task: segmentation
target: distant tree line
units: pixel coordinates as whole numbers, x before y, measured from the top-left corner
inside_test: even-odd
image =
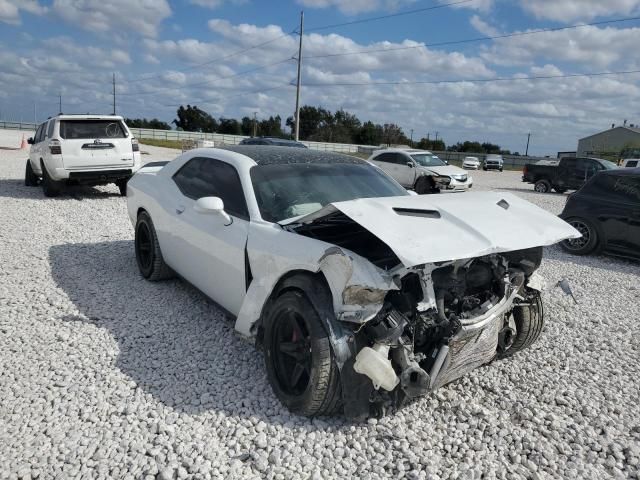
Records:
[[[321,107],[305,105],[300,108],[300,124],[299,135],[301,140],[369,145],[409,145],[421,149],[439,151],[510,154],[509,150],[504,150],[498,145],[486,142],[466,141],[447,146],[442,139],[423,138],[412,142],[398,125],[393,123],[378,124],[371,121],[362,121],[355,115],[342,109],[332,112]],[[178,129],[187,131],[252,136],[267,136],[285,138],[291,138],[291,134],[282,130],[282,118],[278,115],[259,120],[246,116],[239,120],[232,118],[221,117],[217,119],[195,105],[188,105],[177,108],[176,117],[172,122]],[[150,120],[144,119],[126,119],[126,123],[131,127],[170,129],[170,125],[154,118]],[[295,132],[295,117],[288,117],[284,124]]]

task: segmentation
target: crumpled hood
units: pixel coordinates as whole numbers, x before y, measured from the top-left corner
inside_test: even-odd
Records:
[[[419,167],[420,170],[432,172],[438,175],[442,176],[463,175],[469,174],[464,170],[458,167],[451,165],[445,165],[443,166],[428,166],[430,167],[422,166]]]
[[[431,195],[360,199],[330,204],[312,214],[282,222],[299,224],[320,223],[324,217],[340,211],[369,231],[390,247],[406,268],[422,264],[479,257],[490,254],[550,245],[569,238],[579,238],[580,234],[572,227],[556,216],[512,194],[497,192],[474,192],[461,195]]]

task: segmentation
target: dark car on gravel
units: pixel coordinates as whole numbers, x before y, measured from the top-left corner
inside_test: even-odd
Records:
[[[584,255],[594,252],[605,252],[620,256],[640,258],[640,168],[634,169],[621,169],[605,171],[597,174],[581,189],[568,197],[564,210],[560,216],[582,234],[582,238],[566,240],[561,243],[563,249],[573,254]]]
[[[522,182],[534,184],[534,191],[541,193],[549,193],[552,189],[559,193],[563,193],[569,190],[575,190],[579,189],[592,177],[597,173],[601,171],[610,170],[618,168],[614,163],[603,159],[582,157],[562,157],[557,165],[543,164],[526,164],[523,170]]]

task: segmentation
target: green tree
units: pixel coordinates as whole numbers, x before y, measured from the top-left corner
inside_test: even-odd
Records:
[[[171,130],[171,126],[167,123],[163,121],[159,120],[155,118],[148,120],[146,118],[138,119],[133,119],[125,118],[125,122],[129,127],[134,128],[146,128],[164,130]]]
[[[219,124],[217,132],[223,134],[238,135],[242,135],[242,128],[240,122],[235,119],[221,117],[219,120]]]
[[[185,131],[202,132],[212,133],[217,131],[218,125],[215,119],[209,114],[200,109],[196,106],[187,105],[186,108],[181,105],[177,111],[177,119],[174,119],[172,123],[176,124],[176,127]]]
[[[380,145],[383,140],[383,127],[370,121],[366,121],[361,127],[355,135],[354,142],[358,144],[365,145]]]

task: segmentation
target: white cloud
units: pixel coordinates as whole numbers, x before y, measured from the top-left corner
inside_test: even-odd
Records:
[[[230,3],[234,5],[242,5],[248,3],[249,0],[190,0],[190,3],[205,8],[214,9],[222,7],[226,2]]]
[[[54,0],[52,10],[66,22],[89,31],[106,32],[115,32],[119,34],[132,34],[147,37],[156,37],[158,29],[163,20],[171,15],[171,9],[166,0]]]
[[[412,4],[417,0],[351,0],[347,1],[339,0],[297,0],[299,4],[306,7],[319,9],[324,8],[336,7],[341,12],[348,15],[352,15],[380,10],[387,10],[392,11],[407,5]]]
[[[33,14],[40,15],[46,12],[47,9],[39,4],[37,0],[0,0],[0,22],[4,22],[9,24],[18,25],[21,23],[20,12],[22,10]]]
[[[478,11],[486,13],[491,10],[494,5],[495,0],[470,0],[470,1],[453,5],[451,5],[451,8],[462,9],[469,9]],[[438,0],[444,4],[455,3],[452,0]]]
[[[535,15],[537,18],[546,19],[567,23],[577,20],[587,20],[599,17],[609,17],[615,15],[629,15],[640,11],[640,0],[520,0],[521,6],[527,11]]]
[[[476,30],[484,35],[489,36],[495,36],[500,35],[500,31],[482,19],[477,15],[473,15],[471,19],[470,18],[470,23]]]
[[[548,32],[496,40],[491,47],[485,48],[481,56],[487,61],[493,64],[505,66],[528,65],[540,59],[544,61],[564,62],[583,66],[593,70],[603,69],[618,65],[635,68],[640,65],[640,51],[637,47],[637,41],[640,36],[640,28],[622,28],[586,26],[577,29]]]

